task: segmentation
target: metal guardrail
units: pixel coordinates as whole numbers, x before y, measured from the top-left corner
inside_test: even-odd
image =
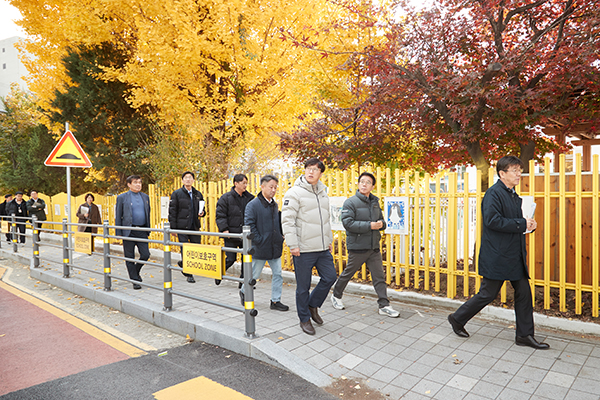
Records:
[[[172,270],[183,271],[181,267],[171,264],[171,246],[181,246],[185,243],[171,241],[171,234],[179,234],[203,236],[214,236],[226,238],[238,238],[242,240],[242,248],[221,247],[221,251],[241,253],[244,279],[230,276],[223,276],[223,280],[227,280],[244,283],[245,287],[254,287],[257,281],[252,278],[251,230],[249,226],[244,226],[242,234],[221,233],[170,229],[170,224],[166,222],[163,229],[132,227],[125,227],[110,225],[106,219],[102,225],[70,223],[65,218],[62,222],[40,221],[35,217],[16,217],[12,215],[11,220],[11,227],[13,251],[18,252],[17,237],[22,233],[17,233],[17,225],[19,219],[28,220],[23,222],[31,222],[33,229],[33,268],[40,268],[40,260],[51,262],[57,261],[40,256],[40,247],[44,246],[58,248],[62,248],[62,264],[63,278],[68,279],[71,275],[71,270],[77,268],[91,273],[103,275],[103,290],[108,291],[113,291],[112,279],[118,279],[163,292],[164,311],[173,311],[173,297],[178,296],[244,313],[245,319],[245,336],[249,338],[256,338],[256,331],[255,319],[259,312],[254,307],[254,290],[245,290],[245,303],[243,307],[228,304],[173,289]],[[76,232],[71,230],[80,226],[102,228],[102,234],[92,233],[92,238],[97,237],[102,238],[103,242],[102,252],[93,251],[93,255],[99,255],[103,257],[103,273],[76,265],[72,261],[72,253],[74,248],[71,244],[71,235]],[[122,256],[111,254],[110,245],[111,239],[163,244],[163,263],[133,259]],[[158,267],[163,269],[163,287],[112,275],[111,260],[130,261]],[[162,232],[162,240],[158,240],[110,235],[110,230],[123,229],[150,232]],[[39,232],[58,233],[62,235],[62,245],[58,245],[41,241]],[[52,227],[40,228],[40,225],[48,225]]]

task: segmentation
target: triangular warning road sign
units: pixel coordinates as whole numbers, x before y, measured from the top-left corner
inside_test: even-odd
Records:
[[[46,166],[71,167],[92,167],[92,164],[87,156],[71,132],[67,131],[60,140],[44,163]]]

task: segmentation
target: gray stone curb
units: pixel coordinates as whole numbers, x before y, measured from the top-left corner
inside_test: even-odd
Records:
[[[155,303],[140,299],[132,300],[131,296],[115,291],[107,292],[101,289],[84,286],[82,281],[74,278],[65,279],[60,272],[38,268],[33,268],[33,259],[22,253],[14,253],[1,248],[0,253],[4,257],[26,265],[30,264],[30,276],[114,309],[184,336],[188,335],[193,340],[206,342],[287,370],[318,386],[323,387],[331,384],[331,378],[304,360],[279,346],[268,338],[260,337],[253,339],[246,338],[243,330],[227,326],[192,314],[179,311],[165,311]]]

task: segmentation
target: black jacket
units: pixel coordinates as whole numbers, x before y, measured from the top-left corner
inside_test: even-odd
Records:
[[[523,217],[521,208],[522,200],[513,190],[507,188],[503,181],[499,180],[487,190],[482,202],[482,229],[481,246],[479,254],[479,274],[486,278],[496,280],[519,280],[524,276],[528,277],[526,258],[526,244],[524,232],[526,231],[526,221]]]
[[[233,187],[230,191],[222,195],[217,202],[216,211],[216,223],[220,233],[227,230],[231,233],[241,233],[244,222],[244,217],[246,206],[255,196],[246,191],[240,196]]]
[[[13,213],[18,217],[28,217],[29,215],[27,211],[27,206],[25,201],[23,200],[20,205],[16,202],[16,199],[13,199],[6,207],[7,211],[7,215],[12,215]]]
[[[245,219],[244,223],[250,227],[253,235],[252,240],[252,248],[256,250],[253,256],[255,259],[266,260],[273,260],[281,257],[284,238],[281,225],[281,214],[274,198],[270,204],[260,192],[257,197],[248,203],[245,212]]]
[[[346,231],[346,236],[347,248],[349,251],[356,250],[374,250],[379,249],[381,236],[380,231],[385,229],[385,222],[380,230],[373,230],[371,228],[371,222],[384,221],[382,211],[379,202],[379,198],[371,194],[367,197],[362,194],[357,190],[356,194],[345,201],[342,210],[342,223]]]
[[[194,199],[193,204],[187,190],[183,187],[172,193],[169,205],[169,215],[168,219],[170,224],[170,229],[189,230],[199,230],[200,224],[198,215],[199,207],[199,202],[204,200],[202,193],[193,187],[192,188],[192,195]],[[204,210],[205,214],[202,216],[205,216],[207,208],[205,204]]]
[[[31,198],[26,203],[29,215],[31,216],[36,215],[39,221],[46,221],[46,213],[45,211],[46,205],[44,200],[40,198],[37,199],[37,201]]]
[[[7,216],[8,214],[7,206],[9,202],[8,202],[5,200],[4,202],[0,203],[0,216]]]

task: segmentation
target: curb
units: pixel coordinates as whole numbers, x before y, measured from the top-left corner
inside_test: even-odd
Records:
[[[230,327],[195,315],[180,311],[165,311],[155,303],[140,299],[132,300],[130,296],[114,291],[107,292],[101,289],[88,287],[78,280],[63,278],[61,273],[53,270],[45,270],[41,268],[33,268],[33,259],[21,253],[12,253],[0,248],[0,254],[4,257],[26,265],[30,264],[30,276],[112,308],[183,336],[187,335],[196,341],[203,341],[287,370],[320,387],[324,387],[332,384],[332,379],[318,369],[297,356],[280,347],[270,339],[262,337],[251,339],[247,338],[243,330]]]

